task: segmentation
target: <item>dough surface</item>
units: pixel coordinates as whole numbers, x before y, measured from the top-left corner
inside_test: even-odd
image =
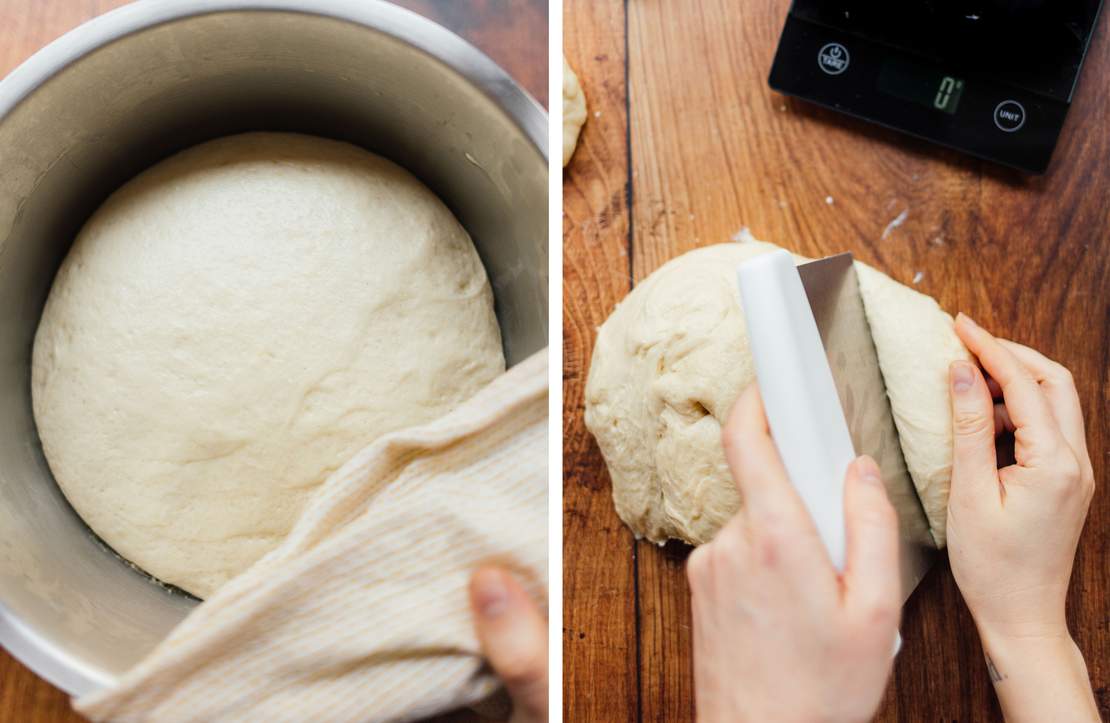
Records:
[[[617,513],[636,535],[660,543],[674,537],[696,545],[708,542],[742,504],[726,465],[720,441],[721,427],[736,397],[755,379],[734,267],[747,259],[777,247],[755,240],[700,248],[668,262],[645,279],[621,302],[599,330],[586,388],[585,421],[597,440],[609,469]],[[952,452],[947,376],[951,360],[972,358],[955,335],[952,319],[930,298],[857,261],[859,282],[907,463],[938,544],[943,546]]]
[[[587,107],[585,95],[581,87],[577,76],[564,56],[563,95],[563,167],[568,164],[576,148],[580,132],[587,119]]]
[[[157,578],[203,598],[277,545],[286,535],[310,493],[354,453],[384,433],[440,417],[505,370],[490,284],[470,238],[443,203],[410,174],[390,162],[346,143],[290,134],[253,133],[216,140],[187,150],[147,170],[113,194],[83,227],[55,279],[35,338],[32,369],[33,408],[46,459],[65,495],[88,525],[122,556]]]

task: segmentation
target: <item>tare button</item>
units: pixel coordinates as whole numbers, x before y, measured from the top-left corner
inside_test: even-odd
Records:
[[[994,111],[994,123],[1001,130],[1008,133],[1016,132],[1023,126],[1026,120],[1026,112],[1023,106],[1018,102],[1014,100],[1005,100],[997,105]]]
[[[844,72],[848,68],[850,60],[849,52],[846,47],[839,43],[831,42],[823,46],[819,51],[817,61],[819,66],[822,71],[829,75],[838,75]]]

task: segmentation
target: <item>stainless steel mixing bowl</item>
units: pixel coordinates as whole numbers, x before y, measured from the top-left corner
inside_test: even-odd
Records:
[[[450,32],[412,13],[376,0],[146,0],[99,17],[44,48],[0,83],[0,643],[48,681],[76,695],[105,685],[151,650],[196,602],[158,587],[99,543],[65,501],[43,458],[30,407],[29,368],[33,336],[52,278],[79,227],[108,194],[143,168],[180,149],[217,136],[253,129],[292,130],[348,140],[391,158],[417,175],[445,200],[472,235],[492,281],[508,359],[511,364],[547,345],[547,120],[544,111],[489,59]]]

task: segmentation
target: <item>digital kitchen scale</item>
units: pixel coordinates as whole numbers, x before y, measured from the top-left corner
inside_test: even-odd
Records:
[[[1062,128],[1103,0],[794,0],[776,54],[768,82],[775,90],[1003,164],[1036,173],[1045,171]]]

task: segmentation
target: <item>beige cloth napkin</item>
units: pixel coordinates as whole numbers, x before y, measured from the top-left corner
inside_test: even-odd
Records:
[[[507,372],[455,411],[429,424],[392,433],[365,448],[323,484],[283,544],[199,606],[152,653],[111,688],[75,700],[75,709],[96,721],[244,721],[337,723],[413,720],[481,700],[497,688],[497,681],[483,664],[469,607],[467,588],[470,575],[481,563],[497,562],[513,571],[538,599],[545,600],[547,573],[547,353],[545,349]]]

